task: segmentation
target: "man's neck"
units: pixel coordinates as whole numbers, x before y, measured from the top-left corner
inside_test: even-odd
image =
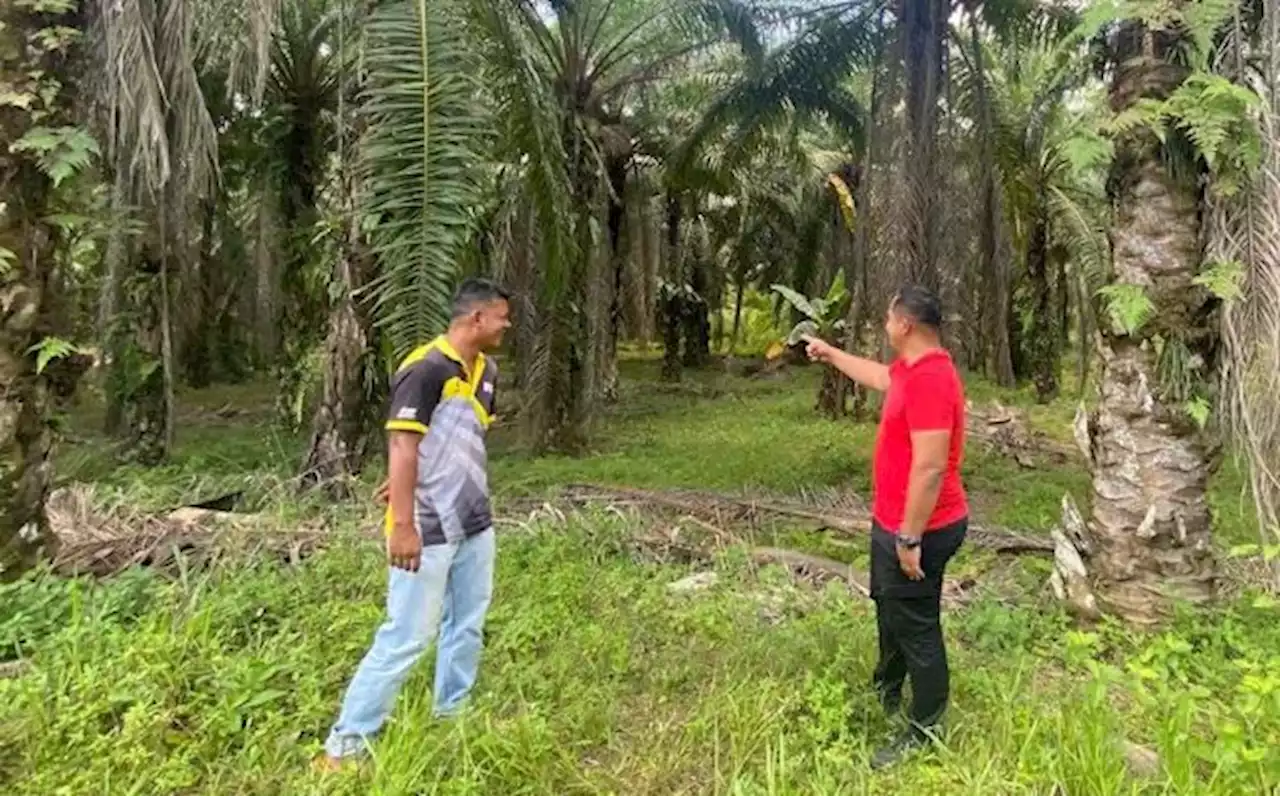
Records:
[[[931,336],[914,336],[904,341],[903,349],[898,355],[908,364],[913,364],[926,354],[941,348],[941,340]]]
[[[464,334],[455,329],[449,329],[445,335],[447,341],[454,350],[462,359],[464,364],[468,369],[472,366],[480,352],[478,346]]]

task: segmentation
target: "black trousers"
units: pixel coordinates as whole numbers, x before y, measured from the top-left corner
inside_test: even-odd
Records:
[[[946,565],[963,543],[969,525],[966,519],[924,534],[921,547],[921,567],[925,576],[922,581],[913,581],[902,572],[897,556],[895,536],[876,523],[872,525],[871,552],[871,595],[876,604],[880,659],[873,677],[873,684],[886,708],[893,709],[900,704],[906,677],[911,677],[913,699],[909,715],[914,731],[921,732],[938,724],[947,707],[949,695],[949,670],[940,619],[942,586]]]

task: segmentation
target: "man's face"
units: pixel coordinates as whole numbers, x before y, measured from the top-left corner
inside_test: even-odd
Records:
[[[909,318],[896,310],[896,298],[890,304],[886,312],[885,326],[884,326],[888,343],[893,350],[899,351],[904,341],[911,331],[912,325]]]
[[[501,345],[505,332],[511,326],[509,306],[509,302],[504,299],[499,299],[481,304],[473,315],[473,327],[476,339],[482,349],[487,350],[495,349]]]

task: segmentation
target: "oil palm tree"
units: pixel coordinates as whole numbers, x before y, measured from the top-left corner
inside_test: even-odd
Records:
[[[590,349],[590,330],[602,325],[588,315],[590,308],[612,308],[616,302],[592,300],[589,287],[603,278],[611,288],[617,281],[593,268],[594,253],[596,227],[622,215],[606,209],[626,194],[616,190],[636,132],[628,125],[629,103],[642,89],[664,79],[715,44],[732,38],[758,49],[749,15],[737,0],[555,0],[551,2],[475,0],[476,19],[487,45],[488,78],[498,111],[500,159],[519,166],[520,190],[533,202],[538,236],[539,282],[536,309],[537,342],[530,362],[523,364],[529,397],[524,414],[535,447],[580,450],[596,398],[601,394],[598,361]],[[619,239],[611,235],[607,245],[616,246]]]
[[[1032,17],[1002,37],[978,36],[976,20],[970,46],[962,48],[962,70],[958,77],[960,106],[980,124],[982,145],[991,148],[991,165],[1002,189],[1001,203],[1028,299],[1021,315],[1026,318],[1026,329],[1011,337],[1021,342],[1025,362],[1040,401],[1048,401],[1058,393],[1061,354],[1066,342],[1060,320],[1069,307],[1059,306],[1069,294],[1069,262],[1096,281],[1105,267],[1105,244],[1101,237],[1101,170],[1110,147],[1096,134],[1087,94],[1083,92],[1088,66],[1086,44],[1074,28],[1066,28],[1056,17]],[[1013,302],[1007,279],[996,301]],[[1022,325],[1017,312],[1008,320]]]
[[[319,196],[326,179],[329,158],[333,150],[334,114],[337,108],[340,51],[335,36],[340,12],[330,0],[288,0],[278,12],[278,22],[273,35],[262,103],[261,162],[264,171],[272,176],[270,200],[278,200],[286,239],[280,276],[281,299],[277,339],[281,342],[275,365],[278,384],[278,415],[291,426],[302,421],[292,408],[304,404],[298,391],[306,389],[305,358],[322,333],[326,303],[324,289],[326,269],[317,261],[313,242],[319,217]]]
[[[478,166],[484,151],[486,121],[477,100],[480,84],[473,79],[479,64],[468,45],[473,33],[466,3],[386,0],[342,8],[328,18],[336,115],[338,179],[330,184],[329,221],[321,254],[329,262],[327,283],[328,309],[320,387],[311,420],[311,441],[301,469],[302,485],[323,487],[332,497],[346,496],[350,477],[359,471],[372,436],[386,375],[385,363],[439,332],[447,322],[457,258],[472,226],[468,212],[479,201]]]
[[[1137,621],[1155,621],[1166,614],[1174,598],[1203,602],[1215,593],[1216,570],[1211,545],[1211,519],[1206,487],[1216,459],[1215,444],[1186,411],[1180,385],[1168,377],[1172,369],[1194,382],[1206,382],[1216,369],[1219,345],[1218,300],[1201,282],[1200,180],[1205,164],[1185,129],[1174,129],[1162,137],[1148,124],[1116,125],[1115,154],[1108,183],[1114,214],[1111,230],[1114,272],[1106,291],[1112,323],[1102,329],[1105,349],[1098,404],[1087,422],[1094,491],[1092,526],[1098,542],[1094,561],[1099,596],[1113,612]],[[1182,16],[1192,5],[1173,4],[1173,18],[1122,19],[1109,33],[1110,105],[1122,120],[1175,96],[1192,73],[1192,64],[1207,60],[1214,22]]]

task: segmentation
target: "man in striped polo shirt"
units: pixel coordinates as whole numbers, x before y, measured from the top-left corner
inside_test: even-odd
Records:
[[[362,753],[389,716],[400,687],[433,637],[437,642],[433,710],[437,717],[455,714],[472,688],[478,671],[484,621],[491,598],[495,551],[484,438],[493,417],[497,367],[483,352],[497,348],[510,325],[508,296],[496,283],[470,278],[460,286],[453,300],[452,320],[446,333],[407,355],[394,375],[387,428],[389,455],[386,525],[389,577],[385,619],[347,689],[340,714],[325,744],[324,767],[336,768],[344,758]]]

